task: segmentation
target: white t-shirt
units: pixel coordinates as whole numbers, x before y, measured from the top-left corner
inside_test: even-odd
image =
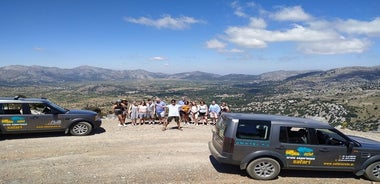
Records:
[[[174,105],[170,104],[165,107],[167,107],[169,112],[168,111],[168,116],[178,116],[178,117],[180,116],[179,112],[179,108],[182,106],[178,104]]]

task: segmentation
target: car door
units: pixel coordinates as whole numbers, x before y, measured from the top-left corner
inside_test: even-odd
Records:
[[[316,166],[322,169],[331,170],[342,170],[346,171],[351,170],[354,168],[357,157],[357,152],[350,152],[348,148],[348,142],[350,141],[345,138],[334,129],[312,129],[310,136],[311,135],[315,141],[312,147],[314,150],[315,158],[315,162]]]
[[[281,151],[280,155],[281,154],[285,155],[287,167],[292,168],[304,168],[313,167],[317,164],[315,152],[315,145],[310,144],[312,143],[309,135],[310,129],[302,127],[286,126],[280,126],[280,133],[279,137],[280,143],[280,147],[277,149]]]
[[[29,131],[52,131],[61,130],[62,128],[62,123],[60,119],[58,114],[54,113],[53,112],[52,108],[47,105],[43,103],[32,103],[30,104],[29,105],[30,109],[29,122],[28,127]]]
[[[22,106],[24,106],[20,103],[3,103],[1,104],[0,105],[0,111],[1,113],[0,118],[1,128],[4,133],[20,132],[24,132],[28,130],[28,120],[22,113]]]
[[[324,170],[352,170],[357,156],[352,153],[348,153],[348,149],[346,145],[347,140],[338,133],[333,130],[327,129],[319,129],[300,127],[284,126],[280,128],[280,150],[283,150],[286,160],[287,167],[292,168],[306,168]]]

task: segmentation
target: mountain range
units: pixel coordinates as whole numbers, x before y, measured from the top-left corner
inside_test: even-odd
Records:
[[[0,85],[24,85],[45,84],[69,82],[102,81],[112,81],[154,79],[192,80],[209,80],[232,81],[249,81],[254,82],[277,81],[308,81],[331,82],[352,81],[356,82],[367,81],[380,81],[380,66],[366,67],[357,67],[359,66],[339,68],[324,71],[320,70],[296,71],[283,71],[283,70],[264,73],[259,75],[234,74],[222,75],[197,71],[172,74],[157,73],[144,70],[116,70],[87,66],[81,66],[70,69],[64,69],[55,67],[35,66],[10,65],[8,66],[0,67]]]

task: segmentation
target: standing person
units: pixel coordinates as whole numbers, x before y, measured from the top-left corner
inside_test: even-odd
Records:
[[[186,101],[186,97],[184,96],[182,96],[180,101],[177,103],[180,105],[184,105]]]
[[[183,122],[185,123],[183,124],[189,124],[190,120],[189,116],[191,105],[190,107],[189,101],[185,101],[185,103],[181,106],[180,110],[180,114],[182,121]],[[179,105],[181,105],[180,103]]]
[[[151,99],[148,99],[147,108],[148,106],[147,111],[148,111],[147,113],[147,117],[148,115],[147,119],[149,122],[149,124],[154,124],[155,120],[154,121],[155,117],[155,106]]]
[[[124,106],[123,115],[123,122],[126,123],[126,119],[129,118],[128,113],[128,107],[129,109],[128,104],[129,106],[127,99],[122,99],[121,102]]]
[[[202,125],[207,125],[208,123],[207,117],[208,115],[208,108],[204,101],[200,101],[199,110],[199,112],[200,122],[204,124]]]
[[[217,102],[214,101],[213,100],[211,105],[210,103],[209,110],[211,121],[212,124],[215,124],[217,119],[218,119],[218,116],[221,110],[219,105],[215,103]]]
[[[143,102],[142,100],[139,106],[138,104],[138,114],[140,121],[139,120],[140,125],[146,124],[145,123],[145,119],[147,118],[148,108],[146,103],[144,99]]]
[[[155,107],[155,109],[156,115],[159,121],[159,124],[164,124],[165,110],[166,105],[163,101],[162,102],[160,98],[156,98]]]
[[[196,102],[197,101],[192,101],[190,107],[191,105],[190,115],[191,113],[191,119],[194,124],[194,125],[198,125],[198,114],[199,108]]]
[[[230,110],[226,102],[222,102],[221,107],[220,105],[221,111],[221,113],[226,112],[230,112]]]
[[[117,101],[112,107],[114,114],[118,117],[119,123],[118,127],[119,126],[126,126],[125,123],[124,119],[123,118],[123,112],[125,109],[126,108],[124,104],[121,103],[121,100],[117,100]]]
[[[182,132],[182,127],[181,129],[179,118],[180,120],[180,115],[179,111],[182,105],[176,104],[176,100],[172,99],[170,104],[166,106],[168,109],[168,117],[166,122],[165,123],[163,129],[162,127],[162,131],[165,131],[169,123],[174,119],[178,126],[178,130],[181,130]]]
[[[130,115],[131,123],[133,125],[137,125],[138,111],[138,106],[136,101],[133,101],[129,108],[129,111],[128,111]]]
[[[184,105],[186,101],[186,97],[184,96],[182,96],[180,101],[177,103],[182,106]],[[180,120],[185,123],[186,123],[183,118],[183,117],[185,113],[181,108],[180,110],[180,115],[181,119]]]

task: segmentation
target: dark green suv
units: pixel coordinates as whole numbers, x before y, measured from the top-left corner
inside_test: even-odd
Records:
[[[64,131],[73,135],[87,135],[97,128],[101,126],[101,121],[96,112],[85,110],[67,110],[57,105],[46,99],[30,98],[20,98],[16,97],[14,98],[0,98],[0,128],[1,134],[15,134],[20,133],[43,132],[51,132]]]
[[[380,181],[380,142],[360,137],[346,135],[325,123],[309,119],[273,115],[253,114],[225,113],[220,118],[216,124],[212,139],[209,143],[209,148],[212,155],[218,162],[228,164],[239,165],[242,170],[246,170],[249,176],[255,179],[268,180],[276,178],[282,169],[311,170],[338,171],[349,171],[354,173],[358,176],[364,175],[369,179],[375,181]]]

